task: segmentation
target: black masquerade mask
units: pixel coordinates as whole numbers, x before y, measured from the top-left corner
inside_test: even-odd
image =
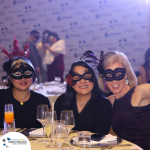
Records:
[[[111,69],[104,70],[104,74],[105,80],[109,82],[115,80],[122,80],[125,76],[126,71],[125,68],[116,68],[115,70],[111,70]]]
[[[34,70],[29,66],[24,66],[23,63],[20,67],[13,70],[11,72],[10,76],[14,79],[19,80],[23,78],[31,78],[34,74]]]
[[[92,77],[92,72],[89,70],[87,71],[83,74],[81,75],[77,73],[73,72],[75,73],[72,73],[73,85],[75,84],[82,79],[87,80],[91,81],[89,82],[94,82],[93,75]]]

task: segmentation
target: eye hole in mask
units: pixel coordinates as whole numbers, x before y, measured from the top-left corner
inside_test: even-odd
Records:
[[[90,74],[85,74],[83,77],[83,79],[87,79],[91,78],[92,75]],[[82,77],[77,75],[73,77],[73,80],[80,80],[81,78]]]
[[[30,75],[34,72],[28,70],[24,72],[24,75]]]
[[[14,72],[16,73],[12,73],[12,75],[17,77],[21,76],[21,72]]]

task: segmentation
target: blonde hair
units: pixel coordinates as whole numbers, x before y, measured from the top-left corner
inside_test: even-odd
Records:
[[[110,65],[114,64],[115,63],[119,63],[123,64],[126,70],[126,72],[127,78],[129,82],[129,86],[132,88],[137,85],[137,79],[133,70],[129,61],[127,57],[124,53],[117,51],[113,52],[109,52],[105,54],[104,53],[103,60],[103,66],[104,70]],[[104,85],[105,87],[104,83],[103,79],[104,81],[104,79],[102,75],[103,74],[99,74],[99,78],[98,80],[100,88],[106,92],[110,92],[108,91],[110,91],[106,85],[106,91],[105,90]]]

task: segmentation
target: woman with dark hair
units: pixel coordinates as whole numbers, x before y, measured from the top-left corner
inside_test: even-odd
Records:
[[[23,57],[24,54],[23,51],[18,50],[18,48],[16,47],[17,43],[14,47],[14,51],[10,54],[4,49],[3,48],[3,53],[5,53],[10,59],[3,64],[3,68],[7,73],[7,75],[10,81],[8,85],[9,86],[11,86],[7,89],[4,89],[0,90],[0,128],[3,128],[4,112],[5,103],[6,104],[13,104],[14,111],[14,115],[16,128],[38,128],[42,127],[41,123],[37,121],[36,117],[37,113],[37,106],[41,104],[47,104],[49,108],[51,107],[48,98],[29,89],[32,83],[35,81],[36,75],[35,69],[29,59]],[[23,54],[22,57],[19,57],[22,52]],[[15,55],[16,53],[15,58],[11,58]]]
[[[62,109],[63,110],[72,110],[74,114],[75,120],[75,125],[74,130],[81,131],[89,131],[95,133],[99,133],[106,134],[109,132],[111,125],[111,120],[112,108],[111,103],[102,96],[101,91],[99,88],[98,84],[97,79],[93,70],[89,64],[83,61],[78,61],[73,63],[69,72],[69,74],[67,78],[67,89],[65,94],[63,94],[56,100],[54,108],[56,109],[58,120],[60,117]]]
[[[48,41],[49,41],[51,45],[49,46],[48,44],[44,44],[44,46],[46,50],[45,57],[43,59],[43,63],[42,63],[44,67],[47,71],[47,80],[50,81],[54,81],[56,76],[61,78],[61,82],[63,82],[63,75],[65,66],[64,65],[64,61],[63,59],[66,52],[65,41],[63,39],[59,39],[58,35],[56,34],[58,33],[52,32],[48,35]]]
[[[114,94],[108,97],[107,97],[111,102],[113,106],[112,121],[112,127],[115,133],[121,138],[136,144],[143,148],[145,150],[150,150],[150,131],[149,133],[150,127],[150,85],[148,84],[144,84],[137,86],[137,79],[132,68],[130,63],[127,57],[124,53],[117,51],[113,52],[109,52],[103,55],[102,60],[101,58],[97,68],[99,72],[99,86],[104,90],[108,92],[110,91]],[[97,59],[96,57],[93,59]]]
[[[144,83],[149,83],[150,79],[150,48],[146,51],[145,56],[145,61],[143,65],[142,64],[139,71],[143,82]]]

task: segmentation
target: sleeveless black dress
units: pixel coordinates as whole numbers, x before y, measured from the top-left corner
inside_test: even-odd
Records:
[[[135,87],[130,90],[122,97],[118,99],[115,100],[113,107],[112,126],[113,129],[116,134],[121,138],[136,144],[145,150],[150,150],[150,104],[145,106],[139,107],[134,107],[131,105],[131,101],[132,95],[134,91]]]

